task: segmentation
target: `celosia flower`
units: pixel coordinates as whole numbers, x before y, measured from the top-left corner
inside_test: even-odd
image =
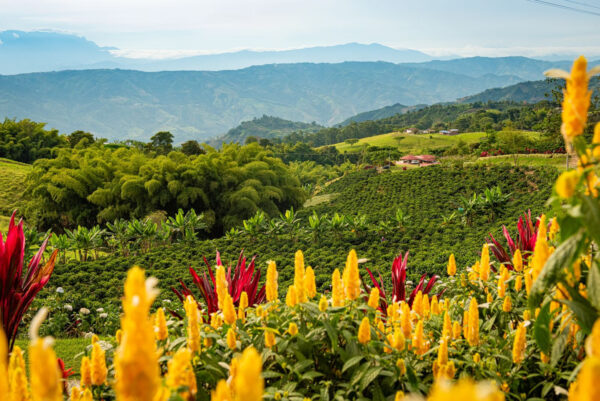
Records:
[[[503,312],[507,312],[505,313],[511,312],[512,308],[511,296],[506,296],[504,299],[502,308]]]
[[[478,306],[477,302],[475,298],[471,298],[468,314],[468,332],[466,338],[468,342],[471,346],[475,346],[479,344],[479,317]]]
[[[226,342],[229,348],[232,350],[236,349],[236,336],[235,331],[233,328],[229,328],[227,332],[226,338]]]
[[[395,330],[393,334],[393,340],[391,344],[393,348],[400,352],[404,350],[405,346],[405,337],[402,332],[403,331],[397,330]]]
[[[156,280],[151,278],[145,280],[144,271],[138,267],[133,267],[128,273],[125,285],[125,294],[123,300],[123,309],[124,313],[121,323],[123,334],[122,341],[115,354],[115,372],[118,379],[114,388],[118,401],[149,401],[156,393],[160,384],[160,373],[153,324],[149,317],[150,307],[158,292],[155,288]]]
[[[399,376],[401,377],[405,375],[406,373],[406,367],[404,359],[400,358],[399,358],[396,363],[397,368],[398,366],[399,372]]]
[[[272,347],[276,344],[276,340],[275,335],[272,331],[265,331],[265,345],[267,348],[271,348]]]
[[[473,359],[474,363],[479,364],[481,360],[481,357],[479,353],[475,353],[473,356]]]
[[[234,401],[229,387],[226,380],[223,379],[218,382],[215,390],[211,392],[211,401]]]
[[[184,302],[184,306],[186,314],[187,320],[187,345],[189,349],[193,352],[200,352],[200,312],[198,309],[196,301],[194,300],[192,296],[188,296]]]
[[[306,292],[304,287],[305,271],[304,260],[302,251],[298,250],[295,255],[295,263],[294,286],[296,291],[296,295],[299,303],[303,303],[307,301],[307,297]]]
[[[8,399],[11,401],[29,401],[30,397],[28,386],[27,379],[24,369],[18,366],[14,371],[9,372],[10,374],[10,396]]]
[[[448,341],[442,340],[438,349],[438,354],[437,361],[440,367],[441,366],[446,365],[448,362],[448,346],[447,342]]]
[[[489,247],[487,243],[484,243],[483,248],[482,246],[481,258],[479,268],[479,276],[482,281],[486,281],[489,279],[490,269]]]
[[[296,323],[292,322],[289,324],[288,331],[290,335],[295,336],[298,332],[298,327]]]
[[[579,178],[579,172],[576,170],[570,170],[562,173],[558,178],[555,185],[556,192],[560,198],[564,199],[568,199],[574,195]]]
[[[86,388],[81,394],[79,401],[94,401],[93,398],[93,396],[91,390],[88,388]]]
[[[520,272],[521,272],[523,268],[523,264],[522,257],[520,249],[516,249],[513,255],[512,262],[515,271]]]
[[[259,353],[254,348],[250,347],[243,351],[243,353],[239,361],[237,372],[239,372],[234,376],[233,385],[236,399],[246,401],[261,401],[263,397],[264,387],[264,381],[261,375],[262,369],[262,359]]]
[[[19,346],[15,346],[12,351],[10,355],[8,366],[8,383],[11,387],[14,380],[13,375],[19,368],[24,374],[26,370],[25,362],[23,356],[23,351]],[[0,335],[0,341],[4,341],[2,335]],[[25,380],[27,381],[26,375]]]
[[[449,312],[445,312],[444,315],[443,319],[442,334],[442,339],[451,338],[452,338],[452,323],[451,318]]]
[[[551,241],[554,241],[556,238],[556,236],[560,229],[560,227],[559,225],[556,217],[554,217],[551,221],[549,232],[549,237]]]
[[[295,285],[290,285],[287,292],[286,297],[286,305],[289,307],[293,307],[298,304],[298,300],[297,291]]]
[[[328,302],[327,298],[323,295],[324,296],[321,296],[318,306],[320,311],[323,312],[324,312],[327,310],[328,306]]]
[[[410,338],[412,330],[411,312],[410,308],[406,302],[402,302],[400,309],[401,313],[400,314],[400,322],[403,333],[406,338]]]
[[[522,362],[525,356],[526,340],[526,328],[523,322],[520,322],[517,328],[513,344],[513,348],[512,352],[513,362],[517,364]]]
[[[242,291],[239,301],[239,309],[244,310],[247,308],[249,303],[248,298],[246,291]]]
[[[339,270],[335,269],[332,275],[332,307],[338,307],[343,306],[345,299],[344,293],[344,289]]]
[[[28,354],[29,360],[32,401],[63,401],[62,391],[63,393],[62,376],[57,363],[57,357],[52,347],[53,340],[49,337],[43,339],[38,337],[38,331],[48,312],[46,308],[42,308],[35,316],[30,325],[30,333],[31,341]]]
[[[266,298],[268,302],[272,302],[278,299],[278,273],[276,267],[276,263],[273,261],[269,261],[268,265],[266,283]]]
[[[379,306],[379,290],[377,287],[373,287],[369,295],[368,304],[368,306],[376,310]]]
[[[521,291],[523,283],[522,275],[521,277],[520,275],[515,278],[515,289],[517,292]]]
[[[364,317],[359,327],[358,332],[358,339],[361,344],[365,344],[371,341],[371,330],[370,323],[368,317]]]
[[[107,369],[105,355],[105,351],[103,350],[98,342],[97,342],[92,345],[91,362],[91,367],[92,385],[102,385],[106,383],[108,370]]]
[[[575,383],[569,388],[569,401],[595,401],[600,399],[600,386],[598,386],[598,377],[600,377],[600,358],[594,357],[587,357],[584,361]]]
[[[174,391],[180,390],[179,394],[185,399],[191,400],[195,400],[195,395],[197,391],[197,386],[196,379],[192,364],[192,354],[190,350],[184,347],[179,349],[168,363],[168,372],[166,376],[166,383],[169,388]],[[181,391],[182,386],[185,390]]]
[[[219,264],[216,269],[216,289],[218,301],[218,308],[223,311],[223,301],[228,293],[228,284],[224,267]]]
[[[461,336],[461,326],[459,322],[458,321],[454,321],[453,323],[452,330],[452,335],[453,339],[459,339]]]
[[[454,276],[456,273],[456,263],[455,258],[453,253],[452,253],[449,258],[448,264],[447,267],[447,272],[449,276]]]
[[[81,375],[80,382],[80,386],[83,388],[92,386],[92,377],[91,362],[88,356],[83,356],[81,360],[80,377]]]
[[[394,401],[403,401],[405,399],[405,395],[403,391],[397,391],[395,395]]]
[[[304,288],[308,299],[311,299],[315,297],[317,292],[316,291],[316,283],[315,278],[314,271],[312,267],[308,266],[305,271],[304,282]]]
[[[430,307],[429,297],[428,294],[424,294],[422,298],[422,305],[420,309],[421,309],[422,315],[424,318],[428,318],[429,317]]]
[[[345,281],[344,280],[345,297],[350,300],[356,300],[360,294],[360,277],[358,269],[358,261],[356,252],[353,248],[350,252],[347,258],[346,267],[344,271]]]
[[[468,379],[461,379],[458,383],[454,384],[450,382],[446,381],[437,382],[433,387],[427,401],[446,401],[450,400],[473,401],[504,401],[505,397],[503,393],[496,388],[494,384],[490,383],[474,383]]]
[[[122,330],[120,329],[119,328],[115,334],[115,342],[118,344],[116,345],[120,345],[122,338]]]
[[[425,352],[426,346],[425,342],[424,333],[423,321],[419,320],[416,325],[412,338],[411,346],[413,350],[417,355],[421,355]]]
[[[224,296],[222,304],[223,318],[226,324],[232,325],[236,320],[236,313],[235,308],[232,297],[227,292]]]
[[[547,241],[547,235],[546,216],[542,215],[540,218],[537,235],[536,243],[534,249],[533,255],[531,260],[531,264],[532,282],[536,281],[535,280],[542,271],[543,267],[550,255],[549,247]]]
[[[70,397],[70,401],[79,401],[81,397],[81,389],[78,387],[73,387],[71,390]]]
[[[155,327],[156,339],[160,341],[166,340],[168,336],[168,331],[167,324],[163,308],[158,308],[155,318]]]
[[[431,315],[436,315],[440,314],[440,310],[437,296],[435,295],[433,295],[431,299],[430,306],[430,311]]]

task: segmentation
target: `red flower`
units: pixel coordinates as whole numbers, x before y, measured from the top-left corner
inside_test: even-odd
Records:
[[[0,233],[0,319],[9,344],[8,348],[12,350],[19,326],[25,313],[38,292],[47,284],[53,271],[58,250],[54,251],[45,265],[39,265],[47,244],[48,237],[42,244],[39,250],[30,261],[25,272],[23,264],[25,245],[22,220],[18,225],[14,225],[14,212],[10,221],[8,232],[5,241]]]
[[[60,358],[57,358],[57,362],[62,375],[63,383],[63,389],[66,394],[67,390],[67,380],[70,376],[74,375],[73,369],[71,368],[67,369],[66,370],[64,361]]]

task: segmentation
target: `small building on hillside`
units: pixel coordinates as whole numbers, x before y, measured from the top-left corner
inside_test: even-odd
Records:
[[[439,133],[443,135],[447,135],[451,136],[460,134],[458,129],[451,129],[449,130],[441,130]]]
[[[401,161],[396,162],[396,165],[408,164],[413,165],[426,166],[435,164],[439,163],[434,155],[406,155],[399,160]]]

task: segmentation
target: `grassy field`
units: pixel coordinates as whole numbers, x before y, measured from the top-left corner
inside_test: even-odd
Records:
[[[90,339],[82,338],[66,338],[64,339],[55,339],[54,348],[58,358],[62,358],[67,368],[72,368],[78,373],[81,359],[86,348],[90,343]],[[22,348],[25,354],[26,362],[27,364],[27,350],[29,341],[25,339],[18,339],[15,344]]]
[[[0,230],[6,231],[8,227],[9,218],[13,210],[22,208],[23,192],[25,179],[31,168],[30,165],[0,158],[0,188],[3,188],[0,192]]]
[[[516,159],[513,155],[508,155],[494,156],[479,158],[474,161],[465,162],[465,164],[497,165],[515,165],[515,159],[517,166],[528,166],[532,167],[545,166],[551,166],[563,171],[566,167],[565,158],[567,156],[560,154],[551,155],[543,154],[533,154],[531,155],[518,155]]]
[[[340,143],[333,145],[341,152],[357,152],[361,150],[364,145],[375,146],[394,146],[407,153],[424,153],[430,150],[447,147],[455,145],[461,140],[468,144],[478,142],[487,135],[483,132],[465,133],[453,136],[437,134],[409,134],[397,132],[389,133],[360,139],[357,143],[351,145],[345,142]],[[525,135],[532,137],[536,137],[540,134],[534,132],[520,131]]]

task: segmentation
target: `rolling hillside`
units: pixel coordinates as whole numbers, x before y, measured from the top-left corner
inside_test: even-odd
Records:
[[[406,106],[398,103],[393,105],[370,111],[366,112],[360,113],[345,120],[338,125],[343,126],[350,124],[352,122],[360,122],[372,120],[377,120],[387,118],[399,114],[403,114],[409,111],[416,110],[427,106],[425,105]]]
[[[192,139],[203,140],[223,133],[243,121],[267,114],[294,121],[315,122],[324,125],[330,125],[363,111],[398,103],[409,105],[448,101],[489,88],[509,85],[519,81],[519,77],[488,75],[476,78],[461,74],[409,67],[389,63],[348,62],[336,64],[293,64],[261,66],[232,71],[145,72],[117,70],[87,70],[0,76],[0,117],[25,118],[48,123],[48,126],[67,133],[81,129],[109,139],[146,139],[157,131],[168,130],[174,134],[176,142]]]
[[[19,210],[23,208],[23,195],[25,178],[31,169],[30,165],[6,159],[0,159],[0,188],[3,188],[0,192],[0,231],[4,232],[7,229],[10,216],[15,209]]]
[[[226,142],[233,142],[244,143],[246,139],[251,136],[268,139],[279,138],[292,133],[300,131],[309,132],[315,132],[324,127],[314,123],[306,123],[290,121],[275,117],[264,115],[260,118],[256,118],[252,120],[243,122],[238,126],[230,130],[223,136],[214,140],[219,143]]]

